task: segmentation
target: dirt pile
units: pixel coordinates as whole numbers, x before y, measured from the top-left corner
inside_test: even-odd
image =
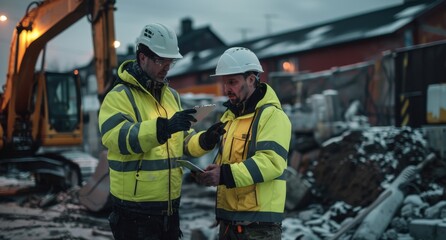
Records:
[[[296,236],[318,238],[334,237],[337,232],[349,225],[349,230],[343,235],[351,239],[366,216],[372,215],[373,209],[378,209],[385,205],[393,215],[389,217],[389,223],[378,236],[382,239],[397,239],[402,236],[411,239],[421,231],[429,230],[434,233],[438,224],[434,222],[421,226],[416,220],[440,218],[442,210],[446,205],[441,202],[445,199],[444,188],[446,184],[446,170],[445,161],[434,157],[429,163],[425,162],[432,151],[427,144],[423,135],[419,130],[410,128],[378,127],[374,127],[361,130],[348,131],[341,136],[326,141],[320,150],[318,156],[303,173],[301,180],[309,185],[305,198],[301,199],[305,204],[300,204],[296,218],[300,220],[296,227]],[[418,171],[407,171],[414,174],[397,178],[407,168],[422,164],[426,164]],[[392,193],[382,196],[400,178],[405,179]],[[390,205],[385,201],[394,201]],[[381,201],[375,202],[381,196]],[[382,214],[379,219],[385,219]],[[395,196],[396,192],[401,195]]]

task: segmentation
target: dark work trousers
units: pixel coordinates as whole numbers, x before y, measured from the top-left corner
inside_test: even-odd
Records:
[[[245,225],[241,225],[222,221],[220,221],[219,236],[219,240],[281,240],[282,229],[281,224],[277,223],[253,223]]]
[[[112,213],[110,214],[109,219],[110,226],[115,240],[177,240],[181,238],[182,234],[179,225],[179,216],[177,212],[170,216],[164,215],[145,215],[137,213],[131,213],[114,209]]]

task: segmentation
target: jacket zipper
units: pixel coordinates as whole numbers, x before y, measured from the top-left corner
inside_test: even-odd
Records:
[[[251,131],[251,130],[257,114],[257,111],[255,111],[252,119],[247,132],[245,142],[243,148],[242,158],[245,158],[246,161],[247,157],[246,155],[245,157],[245,152],[248,146],[247,147],[248,143],[251,133],[250,135]]]
[[[135,181],[134,194],[135,197],[136,193],[138,183],[139,171],[140,171],[142,167],[141,166],[142,161],[140,160],[139,159],[138,166],[135,177]]]
[[[168,145],[169,140],[167,140],[165,144],[166,144],[167,155],[168,167],[168,205],[167,214],[168,216],[173,215],[172,199],[171,194],[171,179],[172,169],[169,150],[169,143]],[[167,119],[168,115],[168,114],[166,110],[161,104],[157,104],[157,106],[159,106],[158,110],[158,114],[161,116],[159,109],[160,108],[162,108],[164,111]]]

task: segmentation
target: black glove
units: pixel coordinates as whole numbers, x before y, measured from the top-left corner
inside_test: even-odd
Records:
[[[192,114],[196,113],[196,109],[188,109],[175,113],[170,119],[162,118],[157,118],[157,137],[158,141],[162,144],[166,142],[168,138],[170,138],[172,134],[180,131],[184,131],[189,130],[191,126],[191,122],[195,122],[197,121]]]
[[[225,123],[219,122],[213,125],[202,134],[201,134],[199,139],[199,143],[202,148],[206,150],[210,150],[214,148],[216,144],[219,140],[221,135],[225,134],[226,130],[224,129],[225,125]]]
[[[188,109],[178,112],[177,112],[171,117],[173,118],[168,119],[167,128],[168,133],[171,134],[181,131],[185,131],[190,129],[191,125],[191,122],[195,122],[197,121],[193,115],[191,115],[197,112],[195,109]]]

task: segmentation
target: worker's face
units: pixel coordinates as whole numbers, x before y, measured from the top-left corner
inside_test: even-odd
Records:
[[[240,73],[236,75],[232,75],[222,76],[220,80],[223,85],[223,89],[225,94],[228,98],[232,104],[238,104],[244,101],[254,92],[255,88],[255,78],[254,74],[249,75],[246,79]]]
[[[141,68],[150,78],[159,82],[163,82],[168,72],[175,62],[175,59],[162,58],[157,56],[147,56],[141,53],[139,55]]]

